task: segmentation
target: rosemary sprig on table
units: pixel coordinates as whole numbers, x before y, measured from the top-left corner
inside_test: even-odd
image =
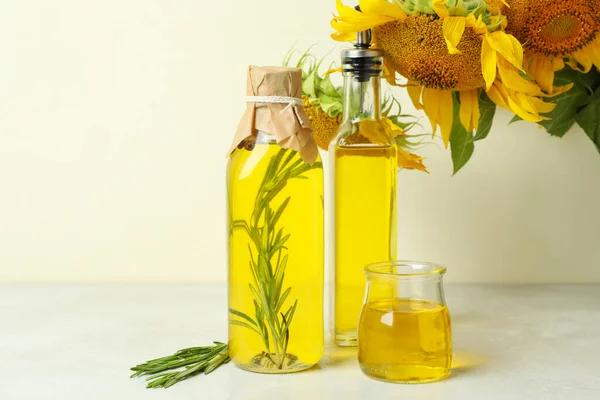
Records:
[[[254,283],[248,284],[254,297],[255,319],[238,310],[229,309],[230,313],[239,319],[230,319],[230,323],[243,326],[257,333],[261,338],[265,346],[265,351],[260,355],[281,369],[286,361],[290,333],[289,329],[298,304],[297,300],[284,312],[280,311],[289,296],[292,288],[282,289],[288,257],[286,244],[291,234],[284,234],[284,228],[276,229],[277,223],[291,200],[288,196],[275,211],[269,203],[283,190],[290,179],[309,179],[303,174],[314,168],[322,168],[322,164],[307,165],[299,158],[293,162],[296,151],[282,149],[271,159],[255,201],[254,211],[249,222],[242,220],[233,221],[233,228],[242,227],[248,234],[256,250],[249,246]],[[181,350],[172,355],[151,360],[131,368],[134,373],[131,377],[146,376],[147,388],[167,388],[181,381],[202,373],[209,374],[221,365],[230,361],[227,344],[214,341],[214,346],[194,347]]]
[[[233,220],[232,229],[242,227],[251,239],[255,250],[248,244],[253,283],[249,283],[249,288],[254,298],[254,318],[240,310],[230,309],[232,316],[229,323],[244,327],[251,330],[260,336],[265,348],[261,355],[281,370],[287,357],[287,351],[290,335],[290,327],[298,305],[297,299],[283,313],[282,308],[293,288],[287,287],[284,291],[283,286],[288,259],[286,243],[290,239],[290,234],[285,234],[283,227],[278,229],[277,225],[292,197],[286,197],[275,211],[271,206],[271,201],[283,190],[290,179],[309,179],[303,174],[315,168],[322,168],[322,163],[306,164],[294,150],[281,149],[270,161],[256,197],[253,212],[249,221],[243,220]]]
[[[227,344],[219,342],[214,342],[215,346],[194,347],[181,350],[172,355],[151,360],[131,368],[134,373],[131,378],[147,375],[146,381],[148,381],[147,388],[167,388],[181,381],[201,373],[208,374],[215,370],[217,367],[230,361]]]

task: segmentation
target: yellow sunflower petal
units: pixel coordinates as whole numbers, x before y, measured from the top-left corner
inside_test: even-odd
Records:
[[[397,72],[394,66],[389,60],[387,57],[384,57],[383,62],[384,71],[382,76],[389,84],[393,86],[397,86],[398,84],[396,78],[396,72]]]
[[[484,79],[486,83],[486,90],[489,90],[492,86],[496,78],[497,70],[497,53],[488,41],[488,37],[485,37],[482,43],[481,56],[482,72]]]
[[[488,96],[494,103],[503,108],[508,109],[509,109],[508,103],[506,98],[503,93],[499,90],[496,84],[495,84],[490,88],[486,91],[486,92]]]
[[[555,103],[545,102],[543,100],[533,97],[532,96],[529,100],[538,112],[542,114],[546,114],[551,112],[555,109],[556,105]]]
[[[552,62],[553,68],[555,72],[563,69],[565,66],[564,60],[561,58],[556,58],[552,60]],[[598,43],[600,44],[600,40]]]
[[[439,118],[439,111],[438,90],[426,88],[423,88],[422,97],[422,105],[425,112],[430,121],[432,128],[432,135],[435,136],[437,129],[438,122]]]
[[[507,19],[504,15],[498,14],[499,15],[494,15],[490,16],[490,21],[492,26],[502,28],[500,29],[504,29],[508,26],[508,22]]]
[[[497,81],[491,89],[487,93],[490,99],[499,106],[509,110],[516,114],[524,120],[530,122],[538,122],[549,119],[538,114],[541,112],[544,113],[549,109],[555,107],[550,103],[546,103],[542,104],[541,100],[535,97],[506,88],[501,82]]]
[[[530,122],[541,122],[542,118],[531,113],[526,111],[514,98],[509,96],[507,97],[508,103],[508,109],[520,117],[524,120]]]
[[[551,95],[542,95],[542,97],[554,97],[561,94],[565,93],[571,90],[571,89],[574,85],[574,83],[570,83],[565,85],[559,86],[555,86],[553,87],[553,91]]]
[[[344,5],[341,0],[336,0],[336,8],[339,15],[334,17],[330,24],[338,33],[349,33],[363,31],[398,19],[389,16],[378,14],[371,14],[364,12],[360,12],[351,7]]]
[[[509,4],[504,0],[486,0],[487,9],[492,13],[494,14],[498,14],[502,12],[503,7],[508,7],[510,8]]]
[[[495,85],[499,91],[503,93],[508,109],[526,121],[531,122],[540,122],[541,120],[548,119],[539,115],[536,111],[534,105],[530,103],[527,97],[523,94],[506,88],[499,84],[500,85]]]
[[[533,56],[530,64],[526,66],[527,71],[536,81],[543,90],[548,93],[552,93],[553,88],[554,76],[554,68],[550,59],[546,57],[542,56]]]
[[[334,68],[327,70],[324,74],[324,75],[328,75],[336,73],[341,73],[343,72],[343,68],[341,67],[337,67],[339,68]]]
[[[485,34],[488,32],[486,24],[483,22],[481,14],[480,16],[476,18],[473,14],[468,14],[466,18],[466,26],[472,28],[478,34]]]
[[[421,102],[421,96],[423,89],[423,87],[415,81],[409,80],[407,84],[407,90],[410,97],[413,103],[413,104],[417,110],[422,110],[423,106]]]
[[[363,12],[369,14],[374,14],[387,16],[396,19],[402,19],[408,17],[401,8],[394,4],[392,4],[385,0],[359,0],[360,7]]]
[[[524,93],[535,95],[541,94],[540,89],[535,83],[526,79],[507,62],[502,59],[498,66],[499,73],[503,84],[509,89],[518,91]]]
[[[513,35],[509,34],[507,34],[508,37],[512,46],[514,56],[518,65],[516,67],[522,70],[523,63],[524,59],[524,51],[522,45]]]
[[[513,66],[523,72],[522,66],[523,62],[522,48],[520,54],[513,44],[513,40],[509,37],[511,36],[502,31],[496,31],[486,36],[487,41],[492,48],[511,63]]]
[[[565,63],[571,68],[580,72],[582,72],[582,70],[580,67],[579,63],[574,59],[572,55],[569,56],[565,58]]]
[[[447,149],[448,145],[452,126],[453,116],[453,105],[452,92],[449,91],[424,88],[422,96],[423,108],[429,119],[432,126],[433,135],[435,135],[438,124],[440,127],[441,133],[444,144]]]
[[[518,92],[514,92],[514,97],[519,104],[528,112],[540,120],[547,120],[551,118],[541,116],[540,114],[551,112],[557,105],[553,103],[547,103],[536,97],[528,95],[524,93]]]
[[[382,125],[381,125],[380,121],[370,120],[372,119],[368,119],[359,122],[359,130],[361,135],[368,139],[371,143],[378,144],[385,144],[389,139],[386,138],[381,130]]]
[[[460,120],[464,128],[469,132],[477,129],[480,116],[479,103],[479,89],[475,89],[473,90],[460,92]]]
[[[365,18],[365,14],[351,7],[344,5],[341,0],[336,0],[336,9],[339,15],[340,19],[348,20],[350,22],[354,22],[358,20]]]
[[[549,94],[547,93],[543,93],[538,96],[538,97],[543,98],[551,98],[567,92],[574,86],[574,83],[569,83],[569,84],[558,86],[554,86],[552,91],[553,92]]]
[[[439,114],[439,120],[440,128],[445,147],[447,148],[448,146],[451,134],[453,121],[453,108],[454,104],[451,91],[440,91]]]
[[[334,32],[331,36],[332,39],[341,42],[350,42],[356,40],[356,33],[354,32],[348,33]]]
[[[530,101],[530,97],[520,92],[516,91],[509,90],[510,94],[509,95],[509,99],[514,101],[524,110],[528,113],[533,115],[537,114],[537,110],[534,104]],[[510,100],[509,103],[510,105]]]
[[[600,69],[600,37],[598,37],[590,44],[592,55],[593,62],[596,67]]]
[[[593,64],[592,52],[588,48],[584,48],[577,51],[572,54],[573,58],[577,61],[577,63],[583,67],[581,70],[582,72],[587,73],[590,71]]]
[[[432,0],[432,7],[437,14],[440,18],[445,18],[449,16],[449,11],[446,5],[444,0]]]
[[[393,121],[386,117],[381,118],[381,124],[391,137],[395,138],[397,136],[402,135],[404,134],[404,130],[398,126],[393,123]]]
[[[429,173],[423,163],[423,158],[414,154],[412,154],[403,149],[398,147],[397,153],[398,155],[397,160],[398,158],[398,166],[402,168],[418,170]]]
[[[462,53],[457,47],[460,41],[465,30],[466,24],[466,19],[463,17],[448,17],[443,20],[443,34],[450,54],[458,54]]]
[[[370,29],[378,24],[369,19],[367,20],[354,22],[350,23],[342,20],[332,20],[331,25],[333,29],[340,33],[351,34],[353,33],[356,39],[356,32],[364,31]]]

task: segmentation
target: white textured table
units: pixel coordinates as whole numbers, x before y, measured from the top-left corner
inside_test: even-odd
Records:
[[[333,400],[372,399],[562,399],[574,400],[600,399],[600,286],[468,286],[447,285],[446,292],[453,323],[455,363],[450,378],[439,383],[412,386],[381,383],[363,376],[357,366],[355,350],[328,346],[320,366],[303,373],[274,376],[251,374],[238,369],[231,363],[206,376],[199,376],[168,389],[146,390],[142,379],[129,379],[128,367],[151,358],[168,354],[182,347],[206,344],[214,340],[226,340],[226,294],[223,286],[0,286],[0,400],[32,399],[236,399]]]

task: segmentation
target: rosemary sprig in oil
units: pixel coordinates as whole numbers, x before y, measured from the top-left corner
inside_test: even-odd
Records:
[[[148,381],[147,388],[167,388],[181,381],[204,372],[205,375],[210,373],[221,365],[230,361],[228,354],[228,345],[220,342],[214,342],[214,346],[195,347],[183,349],[170,356],[163,357],[151,360],[131,368],[134,373],[131,378],[147,375],[146,381]]]
[[[291,179],[308,179],[304,174],[314,168],[323,168],[320,162],[311,166],[305,163],[295,151],[282,148],[270,161],[255,200],[254,209],[249,221],[243,220],[233,220],[232,228],[243,228],[251,240],[253,246],[248,245],[250,256],[250,266],[254,282],[249,284],[249,288],[254,298],[254,317],[239,310],[230,309],[231,316],[230,323],[244,327],[259,335],[265,348],[259,357],[267,360],[279,369],[283,369],[284,363],[294,362],[287,354],[290,335],[290,329],[298,304],[297,298],[284,312],[283,306],[292,291],[291,287],[283,288],[288,257],[286,244],[291,234],[285,232],[283,227],[278,227],[278,222],[291,200],[288,196],[275,210],[270,204]]]

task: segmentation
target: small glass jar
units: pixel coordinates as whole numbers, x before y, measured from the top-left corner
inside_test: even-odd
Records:
[[[387,382],[400,383],[424,383],[437,381],[446,377],[450,371],[452,356],[451,327],[450,317],[444,297],[443,278],[447,268],[431,263],[407,261],[394,261],[371,264],[364,268],[367,279],[366,293],[358,328],[359,363],[362,370],[369,377]]]

